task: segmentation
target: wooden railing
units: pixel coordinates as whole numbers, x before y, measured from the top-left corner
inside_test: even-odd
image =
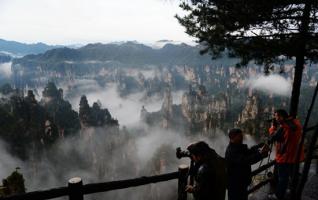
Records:
[[[102,192],[106,192],[112,190],[122,189],[126,188],[133,187],[171,180],[178,179],[178,200],[186,200],[187,196],[185,191],[185,187],[187,184],[187,179],[189,168],[187,165],[179,165],[178,171],[170,173],[159,175],[125,180],[108,182],[100,183],[89,184],[83,185],[81,178],[77,177],[73,178],[68,181],[68,187],[55,188],[47,190],[30,192],[23,194],[0,198],[0,200],[40,200],[56,198],[65,196],[69,196],[69,200],[83,200],[83,196],[87,194],[97,193]]]
[[[253,172],[252,170],[252,176],[255,176],[264,171],[272,167],[275,163],[275,161],[272,161],[262,166],[257,169],[256,168]],[[270,182],[272,179],[273,178],[269,177],[268,178],[259,183],[250,189],[248,191],[249,194],[254,192],[256,191]]]
[[[47,190],[30,192],[23,194],[0,198],[0,200],[40,200],[56,198],[65,196],[69,196],[70,200],[84,200],[84,195],[103,192],[120,189],[145,185],[153,183],[168,181],[174,179],[178,179],[178,200],[187,200],[187,193],[185,192],[185,188],[188,183],[188,175],[189,167],[186,165],[179,165],[178,171],[170,173],[159,175],[125,180],[115,181],[100,183],[96,183],[83,185],[81,178],[77,177],[73,178],[68,181],[68,186],[66,187],[55,188]],[[253,177],[254,176],[269,168],[274,165],[274,161],[260,167],[252,172]],[[265,180],[248,191],[251,193],[257,190],[269,182],[269,180]]]

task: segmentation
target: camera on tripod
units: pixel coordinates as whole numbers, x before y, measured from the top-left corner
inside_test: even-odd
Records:
[[[179,160],[180,159],[184,157],[188,157],[191,158],[190,152],[187,150],[181,150],[181,147],[177,147],[179,148],[176,148],[176,156]]]

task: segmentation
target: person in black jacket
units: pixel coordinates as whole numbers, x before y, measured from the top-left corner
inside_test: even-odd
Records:
[[[268,153],[269,149],[267,145],[261,144],[254,146],[250,148],[245,144],[243,144],[243,132],[239,129],[230,129],[229,134],[230,142],[226,150],[225,157],[227,162],[228,184],[228,200],[248,200],[248,193],[247,191],[248,187],[251,182],[251,165],[256,163],[266,157]]]
[[[186,191],[193,194],[195,200],[225,200],[226,184],[226,167],[225,160],[216,153],[214,149],[210,148],[208,144],[202,141],[199,142],[195,143],[188,146],[188,150],[190,154],[191,158],[195,164],[193,173],[195,181],[195,185],[189,185],[186,187]]]

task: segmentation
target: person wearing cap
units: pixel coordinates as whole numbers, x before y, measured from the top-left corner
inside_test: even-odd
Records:
[[[288,115],[287,110],[279,109],[274,112],[274,119],[272,125],[269,130],[270,137],[269,139],[269,143],[275,143],[275,147],[276,151],[275,159],[276,163],[275,164],[274,177],[276,182],[275,193],[268,196],[269,199],[284,199],[287,191],[289,179],[291,177],[292,173],[293,166],[297,163],[304,161],[304,145],[299,146],[300,141],[302,136],[302,126],[299,120]],[[299,158],[297,158],[297,151],[300,150]]]
[[[190,144],[187,148],[190,154],[191,158],[194,162],[195,166],[194,165],[195,170],[192,175],[194,175],[195,183],[194,185],[186,185],[186,191],[193,194],[195,200],[224,200],[226,191],[226,169],[225,160],[216,153],[214,149],[210,148],[208,144],[202,141],[196,143]]]
[[[269,147],[267,145],[263,144],[256,145],[250,148],[245,144],[243,144],[243,135],[242,130],[238,129],[231,129],[229,132],[229,137],[230,141],[225,154],[225,158],[227,162],[228,186],[228,200],[248,200],[248,187],[250,184],[252,179],[251,172],[251,165],[255,164],[267,156],[269,151]]]

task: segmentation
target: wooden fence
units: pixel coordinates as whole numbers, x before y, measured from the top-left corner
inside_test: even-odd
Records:
[[[122,189],[126,188],[133,187],[171,180],[178,179],[178,200],[184,200],[188,197],[185,191],[186,182],[188,174],[189,167],[186,165],[180,165],[178,171],[170,173],[159,175],[125,180],[115,181],[100,183],[89,184],[83,185],[81,178],[77,177],[73,178],[68,181],[68,186],[66,187],[55,188],[47,190],[30,192],[23,194],[0,198],[0,200],[40,200],[56,198],[65,196],[69,196],[69,200],[83,200],[83,195],[102,192],[106,192],[112,190]]]
[[[69,196],[69,200],[84,200],[84,195],[96,193],[105,192],[113,190],[122,189],[155,183],[178,179],[178,200],[187,200],[187,193],[185,192],[185,188],[188,183],[188,175],[189,167],[186,165],[179,165],[178,171],[170,173],[159,175],[125,180],[115,181],[100,183],[87,184],[83,185],[81,178],[77,177],[73,178],[68,181],[68,186],[66,187],[55,188],[47,190],[30,192],[23,194],[0,198],[0,200],[40,200],[56,198],[65,196]],[[269,168],[274,165],[274,161],[260,167],[252,172],[253,177],[254,176]],[[265,180],[249,190],[250,193],[255,191],[261,187],[269,182],[269,180]]]

